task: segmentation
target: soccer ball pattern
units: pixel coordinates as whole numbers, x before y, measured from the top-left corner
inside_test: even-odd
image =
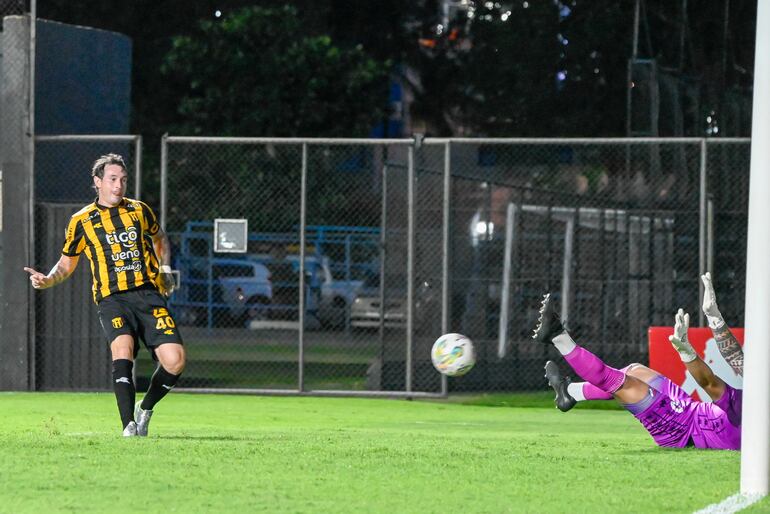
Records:
[[[475,354],[473,345],[470,339],[463,335],[454,333],[443,335],[437,339],[432,348],[431,353],[431,359],[434,366],[439,372],[448,376],[460,376],[465,374],[472,369],[475,363]]]

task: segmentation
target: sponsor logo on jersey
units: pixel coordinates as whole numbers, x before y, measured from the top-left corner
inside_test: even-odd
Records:
[[[113,327],[117,329],[121,328],[124,324],[123,319],[122,317],[117,317],[112,319],[112,323]]]
[[[673,411],[677,413],[682,413],[684,410],[684,406],[681,401],[675,399],[671,399],[670,406]]]
[[[168,329],[164,331],[164,334],[169,335],[173,335],[174,333],[174,331],[170,329]]]
[[[114,262],[131,259],[138,259],[142,256],[137,248],[132,250],[119,252],[117,253],[113,253],[111,257]]]
[[[125,265],[115,267],[114,270],[115,272],[136,271],[141,271],[143,267],[142,263],[138,261],[135,261]]]
[[[129,227],[124,231],[116,231],[105,234],[108,244],[113,245],[121,244],[123,246],[127,248],[135,248],[138,235],[138,230],[134,227]]]

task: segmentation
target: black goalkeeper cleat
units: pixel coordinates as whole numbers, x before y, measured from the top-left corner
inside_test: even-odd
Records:
[[[550,293],[545,295],[539,312],[540,314],[537,327],[534,331],[532,338],[537,341],[544,343],[550,343],[552,339],[565,331],[560,319],[556,313],[553,299]]]
[[[555,402],[557,408],[562,412],[566,412],[573,408],[577,402],[568,392],[568,386],[571,382],[570,376],[562,377],[558,367],[553,361],[547,361],[545,367],[545,377],[548,381],[549,386],[553,388],[556,393]]]

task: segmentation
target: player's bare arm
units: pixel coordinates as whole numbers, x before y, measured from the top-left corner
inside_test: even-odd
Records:
[[[160,275],[159,286],[162,294],[168,297],[172,294],[175,283],[171,271],[171,248],[170,241],[164,230],[160,229],[153,237],[153,246],[160,262]]]
[[[77,266],[79,260],[79,256],[70,256],[62,255],[57,263],[53,267],[47,275],[29,267],[23,269],[31,275],[29,277],[34,289],[46,289],[57,285],[64,281],[73,273]]]
[[[171,247],[169,238],[163,229],[159,229],[157,233],[153,237],[152,235],[154,250],[160,261],[161,266],[171,266]]]
[[[702,308],[713,334],[719,350],[724,359],[738,375],[743,376],[743,352],[739,343],[729,329],[720,312],[717,306],[714,290],[710,273],[708,272],[700,277],[704,285],[704,295]]]

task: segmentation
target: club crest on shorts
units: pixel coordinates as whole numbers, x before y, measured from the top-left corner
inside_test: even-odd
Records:
[[[121,317],[116,317],[111,320],[112,324],[113,327],[117,329],[122,328],[124,323],[123,322],[123,318]]]

